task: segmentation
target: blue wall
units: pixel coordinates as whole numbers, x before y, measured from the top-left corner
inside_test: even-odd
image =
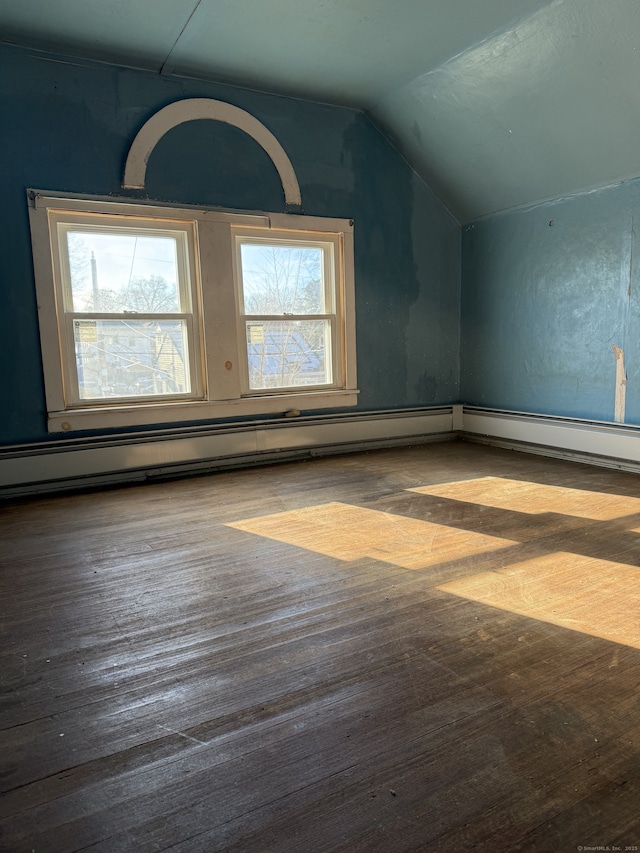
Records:
[[[640,263],[640,249],[634,229],[640,234],[640,180],[524,210],[509,212],[478,221],[464,228],[463,247],[461,345],[461,397],[467,403],[496,408],[613,421],[616,367],[612,344],[623,349],[628,377],[626,397],[626,423],[640,424],[640,298],[637,268]]]
[[[0,109],[3,131],[0,141],[1,221],[3,241],[0,288],[0,344],[3,368],[0,444],[41,440],[47,437],[43,386],[25,188],[30,187],[54,191],[141,197],[139,193],[120,190],[126,153],[139,127],[165,104],[187,97],[208,97],[226,101],[250,112],[274,133],[293,162],[301,187],[304,213],[355,219],[356,302],[360,411],[451,403],[459,398],[460,231],[455,221],[371,122],[359,111],[268,95],[219,84],[173,78],[106,65],[69,61],[0,45]],[[234,128],[219,123],[199,121],[174,128],[159,144],[150,158],[145,196],[158,200],[215,205],[239,209],[285,210],[282,189],[273,164],[257,144]]]

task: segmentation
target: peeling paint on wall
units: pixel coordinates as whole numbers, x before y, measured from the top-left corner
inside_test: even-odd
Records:
[[[614,410],[614,421],[618,423],[624,423],[625,417],[626,384],[627,380],[625,372],[624,361],[624,351],[613,343],[612,348],[616,361],[615,399]]]

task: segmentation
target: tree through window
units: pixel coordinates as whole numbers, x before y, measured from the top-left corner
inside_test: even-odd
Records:
[[[249,389],[256,391],[270,389],[330,385],[333,381],[335,306],[333,275],[333,244],[326,242],[310,242],[307,234],[294,242],[283,237],[264,238],[238,237],[244,331],[246,341]]]

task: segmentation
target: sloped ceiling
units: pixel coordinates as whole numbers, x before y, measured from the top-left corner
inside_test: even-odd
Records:
[[[462,223],[495,211],[613,183],[640,174],[640,3],[636,0],[107,0],[0,0],[0,38],[6,42],[150,69],[158,73],[210,78],[273,92],[353,106],[365,109]]]

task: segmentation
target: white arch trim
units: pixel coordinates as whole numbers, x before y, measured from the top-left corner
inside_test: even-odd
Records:
[[[301,195],[297,177],[288,156],[276,138],[261,122],[245,111],[227,103],[205,98],[194,98],[175,102],[161,109],[146,122],[135,137],[128,154],[124,173],[123,188],[143,189],[145,185],[147,164],[150,156],[159,140],[170,130],[182,123],[193,120],[208,119],[223,122],[239,128],[253,138],[267,153],[276,167],[284,190],[285,200],[288,205],[301,205]]]

